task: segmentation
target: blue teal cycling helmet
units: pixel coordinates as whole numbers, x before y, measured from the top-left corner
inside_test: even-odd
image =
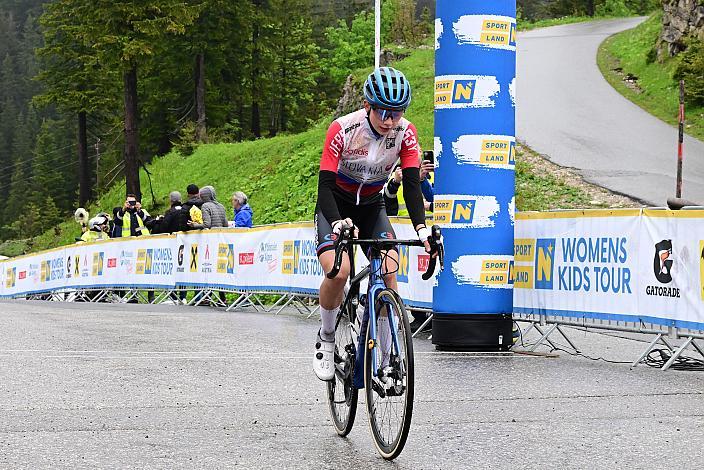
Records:
[[[368,77],[364,85],[364,96],[367,102],[374,106],[396,110],[402,110],[407,108],[411,101],[411,88],[409,83],[403,73],[391,67],[381,67],[374,70]]]

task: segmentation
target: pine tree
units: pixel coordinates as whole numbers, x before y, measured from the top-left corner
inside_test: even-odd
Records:
[[[77,129],[77,138],[79,186],[79,204],[84,206],[92,195],[92,168],[89,164],[87,136],[87,115],[103,107],[117,107],[115,99],[107,90],[113,88],[118,79],[116,71],[101,67],[95,52],[89,44],[82,41],[81,33],[84,27],[84,18],[77,14],[71,14],[77,2],[70,0],[58,0],[47,5],[40,21],[43,28],[45,45],[37,52],[42,61],[38,77],[46,87],[43,94],[35,97],[35,102],[45,105],[54,104],[64,113],[75,116]]]
[[[313,40],[313,33],[310,18],[310,0],[272,0],[271,7],[273,26],[272,51],[275,58],[275,68],[272,79],[274,86],[272,96],[273,108],[276,112],[271,115],[271,134],[275,135],[279,129],[285,131],[293,125],[302,125],[309,116],[304,110],[310,105],[315,95],[318,57],[318,49]]]
[[[31,176],[31,168],[33,157],[32,146],[32,139],[24,116],[21,112],[17,117],[13,134],[13,141],[12,150],[13,160],[11,170],[8,171],[12,174],[8,195],[4,209],[4,216],[5,220],[10,221],[15,220],[18,214],[22,213],[28,200],[27,184]]]
[[[199,6],[189,5],[179,0],[153,0],[149,2],[115,2],[111,0],[57,0],[57,9],[68,12],[76,22],[71,38],[83,47],[89,47],[96,53],[94,62],[110,70],[119,70],[122,76],[124,103],[124,150],[126,190],[141,197],[141,190],[139,178],[139,140],[138,73],[140,65],[144,64],[163,40],[173,34],[183,34],[187,26],[191,24],[197,15]],[[60,32],[62,25],[60,17],[54,17]]]

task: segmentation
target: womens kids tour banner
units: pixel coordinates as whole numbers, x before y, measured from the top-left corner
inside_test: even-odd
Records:
[[[634,210],[596,210],[517,214],[513,269],[515,313],[647,322],[704,330],[704,234],[704,211]]]

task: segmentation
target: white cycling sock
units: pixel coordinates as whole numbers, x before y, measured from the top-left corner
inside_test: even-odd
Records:
[[[336,317],[339,310],[339,306],[331,310],[325,309],[321,307],[320,310],[322,325],[320,332],[321,338],[326,341],[335,341],[335,327]]]
[[[377,336],[379,340],[382,354],[381,368],[388,366],[391,351],[392,339],[388,317],[384,316],[380,316],[377,320]]]

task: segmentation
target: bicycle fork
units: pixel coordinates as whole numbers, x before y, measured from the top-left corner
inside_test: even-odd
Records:
[[[390,330],[391,345],[384,345],[378,340],[379,336],[377,328],[377,314],[375,300],[378,293],[386,288],[381,274],[381,260],[372,257],[370,265],[370,271],[369,286],[367,290],[366,303],[359,332],[357,354],[355,361],[354,386],[359,389],[364,388],[364,358],[367,351],[375,348],[388,347],[390,351],[400,351],[397,332],[400,319],[396,318],[396,313],[387,305],[388,326]],[[371,356],[373,377],[378,377],[383,373],[378,362],[377,354],[372,353]],[[367,328],[370,328],[368,341],[366,336]],[[388,364],[392,362],[390,356]]]

